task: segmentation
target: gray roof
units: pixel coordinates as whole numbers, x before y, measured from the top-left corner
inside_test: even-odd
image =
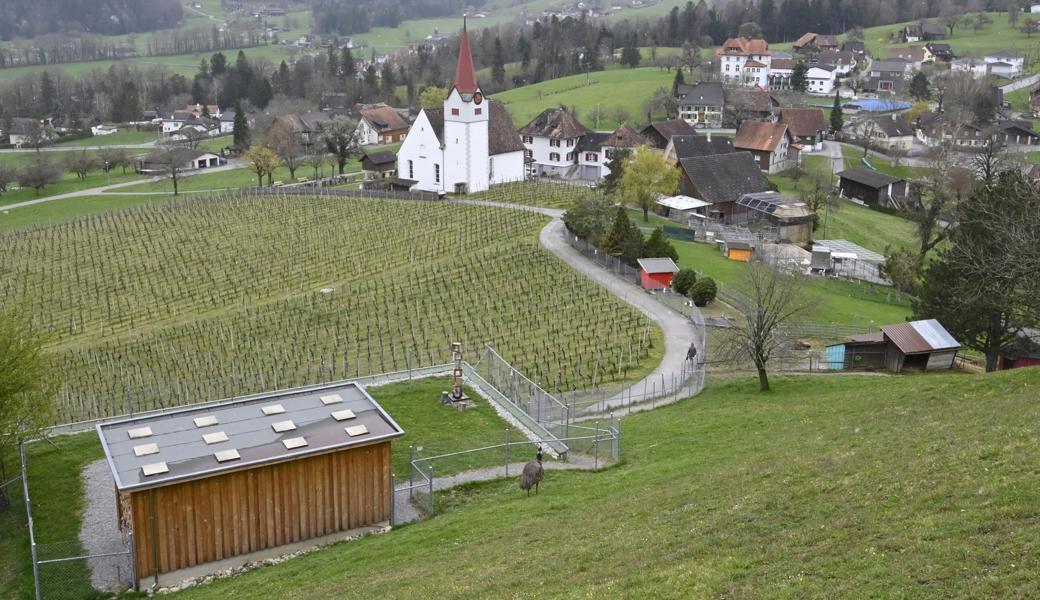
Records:
[[[709,137],[704,135],[677,135],[670,138],[678,160],[691,157],[730,153],[734,152],[733,141],[730,137],[718,135]]]
[[[679,271],[679,268],[671,258],[644,258],[636,260],[640,268],[648,273],[675,273]]]
[[[220,116],[219,120],[223,122],[234,122],[236,115],[236,111],[225,111]]]
[[[878,189],[904,180],[875,170],[863,168],[852,168],[838,173],[839,177]]]
[[[692,103],[700,103],[712,106],[722,106],[724,103],[724,92],[722,84],[718,82],[700,82],[692,85],[683,84],[679,86],[677,92],[681,102]]]
[[[256,466],[297,459],[305,456],[369,444],[402,436],[405,431],[359,386],[351,381],[288,390],[193,406],[159,415],[133,418],[96,425],[118,490],[142,489],[184,480],[212,476]],[[229,456],[217,456],[226,451]]]
[[[986,56],[989,57],[1011,59],[1019,59],[1024,58],[1024,54],[1018,51],[1009,49],[1001,51],[987,54]]]
[[[875,119],[876,125],[889,137],[900,137],[911,136],[915,133],[913,127],[901,116],[896,116],[896,118],[892,118],[892,115]]]
[[[489,100],[489,123],[488,128],[489,142],[489,155],[493,156],[506,153],[521,152],[525,149],[518,132],[513,126],[511,116],[503,103],[496,100]],[[424,110],[439,141],[443,144],[444,118],[444,108],[433,108]]]
[[[768,191],[770,187],[762,172],[759,164],[748,151],[709,156],[686,158],[679,161],[684,173],[698,190],[700,199],[713,203],[734,202],[747,193]]]
[[[906,73],[908,68],[909,63],[903,59],[891,58],[893,59],[877,60],[872,63],[870,67],[870,72],[891,72]]]

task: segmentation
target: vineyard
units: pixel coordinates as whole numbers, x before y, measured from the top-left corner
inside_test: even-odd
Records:
[[[659,332],[645,317],[561,263],[536,243],[544,217],[525,212],[431,202],[363,200],[338,197],[221,197],[178,200],[0,236],[0,304],[26,307],[39,330],[48,337],[63,382],[58,403],[59,421],[91,418],[445,362],[448,342],[459,340],[475,358],[484,344],[493,344],[507,360],[553,391],[578,389],[646,373],[660,352]]]
[[[492,186],[486,191],[471,196],[472,198],[494,202],[551,208],[566,209],[572,207],[577,201],[585,198],[602,196],[603,192],[581,185],[570,185],[547,181],[526,180]]]

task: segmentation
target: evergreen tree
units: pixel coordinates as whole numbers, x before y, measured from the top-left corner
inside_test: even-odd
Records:
[[[335,50],[335,46],[330,45],[327,52],[326,63],[326,70],[328,78],[331,79],[338,77],[339,67],[339,61]]]
[[[39,116],[42,118],[53,117],[56,110],[56,90],[55,85],[49,71],[44,71],[41,77],[40,86]]]
[[[632,68],[638,67],[642,57],[640,52],[636,45],[636,37],[633,33],[628,39],[622,50],[620,61],[622,65]]]
[[[917,101],[921,101],[929,99],[931,95],[930,85],[927,77],[923,72],[918,71],[911,80],[909,87],[908,92],[913,99]]]
[[[643,257],[644,251],[644,243],[642,233],[630,220],[626,210],[622,207],[618,207],[613,225],[604,237],[602,243],[602,248],[604,252],[618,257],[625,263],[631,266],[635,266],[638,259]]]
[[[830,117],[830,125],[832,132],[836,133],[842,131],[844,123],[843,112],[838,90],[835,91],[834,101]]]
[[[233,142],[235,146],[241,150],[250,146],[250,135],[248,121],[243,111],[240,103],[235,103],[235,115],[233,123]]]
[[[650,237],[646,240],[643,255],[643,257],[650,258],[670,258],[674,261],[678,261],[678,254],[676,250],[665,235],[661,227],[655,228]]]
[[[202,83],[202,78],[197,75],[193,81],[191,91],[192,101],[197,104],[201,104],[204,103],[206,98],[205,89]]]
[[[681,65],[677,66],[675,76],[673,80],[672,89],[672,97],[677,98],[678,96],[678,91],[680,86],[685,84],[683,69]]]
[[[217,52],[210,57],[210,72],[212,76],[217,77],[226,73],[227,65],[227,60],[225,55],[221,52]]]
[[[492,77],[494,81],[500,85],[504,84],[505,80],[505,63],[503,47],[500,38],[496,36],[494,42],[494,48],[492,66]]]
[[[201,117],[210,118],[211,116],[209,109],[207,104],[203,102],[202,105]]]
[[[357,72],[356,66],[350,48],[344,47],[341,52],[340,61],[340,75],[344,78],[353,78]]]
[[[624,173],[625,164],[630,155],[630,150],[626,149],[613,149],[610,159],[605,163],[610,172],[604,178],[601,184],[602,189],[607,193],[613,193],[617,191],[620,186]]]
[[[807,85],[807,76],[808,67],[803,63],[797,63],[792,70],[791,83],[792,89],[796,91],[805,92]]]

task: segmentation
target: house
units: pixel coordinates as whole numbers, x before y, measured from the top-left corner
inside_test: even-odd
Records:
[[[398,110],[385,104],[364,106],[358,110],[358,123],[357,130],[358,140],[361,145],[385,145],[403,142],[408,132],[410,125]]]
[[[175,142],[180,141],[191,141],[206,138],[216,137],[220,135],[221,131],[221,124],[217,119],[204,117],[196,117],[192,116],[177,129],[166,134],[165,135],[166,140]]]
[[[680,269],[671,258],[663,257],[665,258],[643,258],[637,260],[640,270],[641,288],[648,290],[666,289],[671,287],[673,277]]]
[[[332,117],[328,113],[320,112],[310,112],[297,115],[293,114],[280,115],[273,120],[271,128],[283,127],[295,133],[299,138],[300,144],[308,151],[313,151],[316,146],[321,143],[320,136],[322,124],[331,122]]]
[[[909,63],[912,70],[920,70],[924,64],[932,62],[934,58],[927,46],[912,46],[904,48],[890,48],[888,55],[888,60],[894,59],[903,60]]]
[[[590,132],[581,139],[577,149],[577,156],[580,178],[589,181],[597,181],[609,175],[610,171],[608,164],[617,149],[632,150],[640,146],[648,144],[647,140],[632,127],[626,124],[622,124],[614,132]]]
[[[736,152],[725,154],[686,158],[680,160],[680,193],[684,195],[710,203],[710,207],[704,208],[710,218],[724,220],[731,214],[734,203],[747,193],[770,191],[770,185],[762,173],[758,162],[750,152]]]
[[[903,43],[911,43],[921,41],[929,41],[948,38],[948,29],[943,25],[926,21],[904,27],[901,33]]]
[[[790,169],[798,163],[798,148],[794,144],[791,134],[786,124],[754,121],[743,121],[733,141],[734,150],[739,151],[748,151],[754,156],[761,169],[767,173],[773,174]]]
[[[718,135],[713,137],[710,132],[705,135],[693,135],[673,136],[664,151],[667,159],[674,163],[678,163],[681,159],[700,156],[707,156],[735,152],[732,138]]]
[[[719,69],[720,79],[725,83],[764,88],[768,86],[768,77],[770,69],[771,57],[767,42],[762,39],[751,39],[740,37],[727,39],[721,48],[716,50],[716,56],[719,62]]]
[[[221,134],[229,134],[234,132],[234,123],[236,116],[236,111],[226,111],[219,117],[219,130]]]
[[[168,117],[164,117],[162,121],[161,132],[164,135],[172,133],[180,129],[189,121],[198,118],[194,114],[188,111],[175,111]]]
[[[847,40],[842,43],[841,48],[844,51],[851,52],[859,58],[865,57],[866,53],[866,47],[864,42],[859,40]]]
[[[1001,370],[1034,366],[1040,366],[1040,331],[1025,328],[1019,335],[999,357],[997,368]]]
[[[385,179],[394,177],[396,174],[396,156],[393,152],[387,151],[368,150],[362,155],[361,162],[362,170],[369,179]]]
[[[38,128],[43,141],[48,141],[56,136],[53,128],[46,126],[39,120],[28,118],[15,117],[10,120],[10,126],[8,130],[9,143],[14,147],[19,148],[28,143],[33,134],[33,129]]]
[[[830,127],[822,109],[816,108],[782,108],[780,113],[779,123],[786,124],[795,143],[799,144],[811,151],[822,149],[824,135],[829,131]]]
[[[136,589],[173,585],[182,580],[286,554],[296,548],[326,544],[389,529],[393,508],[391,441],[404,435],[403,429],[355,382],[312,386],[206,404],[99,424],[95,427],[113,477],[118,515],[112,517],[133,539],[131,553]]]
[[[522,180],[525,176],[525,148],[506,108],[501,102],[487,100],[477,82],[465,21],[459,47],[455,78],[442,108],[421,110],[398,152],[398,176],[415,182],[413,189],[434,192],[474,193],[484,191],[493,184]]]
[[[925,44],[925,48],[929,51],[934,60],[950,63],[956,57],[950,44],[930,42]]]
[[[100,124],[102,125],[95,125],[90,127],[91,133],[93,137],[105,136],[114,134],[118,132],[117,127],[108,125]]]
[[[778,58],[774,57],[771,63],[771,68],[769,76],[769,90],[786,90],[791,88],[791,79],[793,75],[795,66],[800,62],[792,58]]]
[[[820,64],[816,64],[809,66],[806,75],[806,92],[812,94],[829,96],[833,94],[837,75],[837,69],[834,65]]]
[[[776,229],[778,240],[782,243],[802,244],[811,240],[816,214],[803,202],[774,191],[744,194],[735,204],[730,219],[730,223],[738,225],[763,224]]]
[[[852,71],[857,66],[857,56],[851,51],[828,50],[819,53],[815,60],[819,64],[834,66],[837,73],[844,75]]]
[[[188,104],[182,112],[187,112],[197,117],[208,116],[212,118],[219,118],[222,114],[218,105],[204,105],[196,103],[198,104]]]
[[[1040,4],[1032,4],[1031,3],[1029,12],[1033,14],[1035,14],[1040,13]]]
[[[916,138],[923,143],[933,147],[945,142],[962,148],[979,147],[986,145],[990,141],[992,132],[989,128],[983,128],[973,124],[965,124],[951,123],[944,113],[924,112],[917,116]]]
[[[1032,128],[1032,122],[1028,121],[1008,120],[1002,120],[997,125],[997,131],[998,139],[1003,143],[1007,145],[1036,145],[1040,144],[1040,134],[1037,134]]]
[[[736,88],[727,90],[726,107],[729,115],[738,119],[736,124],[745,119],[775,120],[774,110],[780,106],[779,100],[767,91],[759,89]]]
[[[840,45],[836,36],[828,35],[822,35],[815,33],[805,33],[792,44],[792,48],[797,51],[805,51],[813,49],[821,51],[837,50]]]
[[[168,155],[163,152],[156,152],[138,159],[136,163],[136,172],[141,173],[165,173],[171,171],[171,161],[179,171],[189,171],[219,166],[221,158],[213,153],[201,150],[186,148],[176,148]]]
[[[989,66],[990,73],[997,76],[1013,79],[1022,74],[1024,66],[1025,55],[1015,50],[1006,50],[985,55],[983,59]]]
[[[859,119],[850,124],[847,128],[850,135],[858,139],[868,139],[870,145],[887,151],[906,152],[912,148],[915,133],[912,125],[906,120],[904,116],[896,113],[886,115]]]
[[[722,84],[718,82],[700,82],[692,85],[683,84],[678,87],[677,98],[679,117],[691,125],[710,128],[718,128],[722,126],[725,97]]]
[[[640,133],[649,143],[653,147],[663,150],[667,147],[673,136],[694,135],[696,132],[692,126],[682,119],[674,119],[665,121],[653,122],[646,126]]]
[[[898,204],[900,200],[908,197],[909,185],[906,180],[870,169],[862,168],[851,168],[838,173],[839,181],[839,194],[844,197],[859,200],[866,204],[884,207],[890,207]]]
[[[903,59],[875,60],[867,72],[866,91],[881,93],[896,93],[902,91],[906,84],[906,80],[910,77],[911,64]]]
[[[578,162],[577,155],[579,142],[589,131],[574,114],[561,107],[546,109],[518,131],[525,148],[525,154],[530,172],[537,176],[562,176],[568,174]]]
[[[738,241],[732,241],[726,240],[724,244],[723,251],[726,257],[731,260],[742,262],[750,262],[754,252],[753,246],[749,243]]]
[[[961,71],[970,73],[975,78],[986,76],[989,72],[990,64],[984,60],[974,57],[962,57],[953,60],[950,64],[951,71]]]

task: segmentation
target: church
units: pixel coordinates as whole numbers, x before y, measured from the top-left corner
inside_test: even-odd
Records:
[[[486,98],[478,85],[466,27],[464,23],[461,39],[455,79],[442,108],[422,109],[398,152],[398,179],[409,181],[411,190],[443,193],[473,193],[487,190],[490,185],[520,180],[525,176],[525,149],[506,108],[502,103]]]

